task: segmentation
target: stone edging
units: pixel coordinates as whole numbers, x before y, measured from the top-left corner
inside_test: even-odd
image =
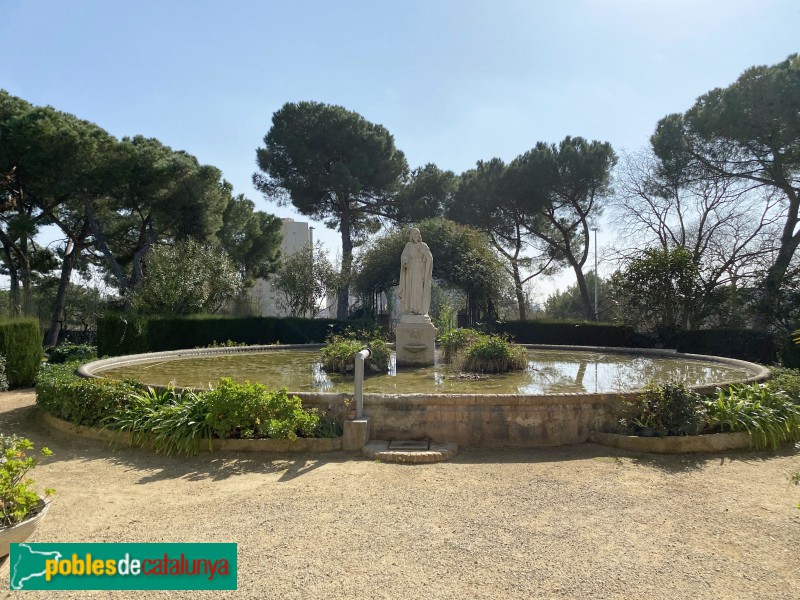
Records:
[[[382,440],[372,440],[363,447],[362,454],[369,459],[395,463],[414,464],[423,464],[441,462],[453,458],[458,452],[458,444],[451,442],[430,442],[428,451],[409,451],[389,449],[390,442]]]
[[[606,446],[632,451],[662,454],[672,454],[718,452],[734,449],[745,449],[750,448],[750,435],[745,432],[709,434],[691,436],[641,437],[594,431],[590,431],[588,441]]]
[[[311,452],[315,453],[342,450],[342,437],[336,438],[299,438],[295,440],[281,439],[212,439],[212,451],[262,452],[281,453]],[[41,420],[50,428],[60,432],[88,439],[120,443],[128,445],[128,434],[121,432],[101,429],[93,427],[79,426],[54,416],[40,409]],[[201,453],[209,451],[208,444],[202,444],[200,448]]]

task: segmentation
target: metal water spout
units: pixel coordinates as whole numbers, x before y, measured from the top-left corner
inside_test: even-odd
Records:
[[[354,373],[355,377],[354,388],[354,397],[356,405],[356,419],[363,419],[363,391],[364,369],[364,361],[371,356],[371,352],[368,348],[364,348],[355,355],[355,368]]]

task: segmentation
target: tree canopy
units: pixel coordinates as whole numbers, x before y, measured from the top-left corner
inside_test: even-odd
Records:
[[[786,205],[785,218],[779,237],[779,246],[764,278],[763,295],[760,311],[766,318],[777,304],[783,280],[800,243],[800,55],[794,54],[775,66],[759,66],[748,68],[730,87],[713,89],[699,98],[686,113],[669,115],[660,120],[651,141],[664,173],[684,173],[689,168],[699,171],[706,170],[721,177],[748,182],[773,190],[782,196]]]
[[[264,138],[264,146],[256,151],[259,172],[254,174],[254,184],[269,198],[285,204],[289,200],[301,214],[323,221],[329,228],[339,228],[342,244],[342,255],[337,314],[340,319],[347,317],[350,279],[354,246],[376,231],[377,218],[385,214],[393,195],[399,188],[408,170],[405,155],[395,147],[393,136],[383,126],[371,123],[359,114],[341,107],[317,102],[286,103],[273,115],[271,128]]]
[[[53,302],[49,343],[57,339],[59,324],[63,322],[66,295],[76,287],[70,285],[73,269],[94,264],[124,297],[141,286],[145,274],[144,259],[153,248],[190,240],[216,247],[215,251],[230,252],[239,272],[248,281],[274,270],[280,239],[280,220],[255,210],[252,203],[241,196],[233,198],[232,189],[216,167],[200,164],[196,157],[182,151],[176,151],[154,139],[137,136],[118,140],[96,125],[50,107],[36,107],[0,89],[0,262],[11,280],[10,304],[28,314],[33,314],[30,304],[32,281],[48,275],[61,264],[59,286]],[[56,225],[63,235],[54,253],[38,246],[35,237],[43,225]]]
[[[618,158],[608,142],[588,141],[583,138],[567,136],[559,145],[540,142],[533,149],[518,157],[509,166],[509,189],[521,199],[520,204],[541,208],[532,210],[527,227],[530,234],[546,245],[553,257],[566,261],[574,271],[587,318],[595,319],[594,310],[583,271],[589,253],[590,229],[602,212],[603,206],[611,192],[611,172]]]

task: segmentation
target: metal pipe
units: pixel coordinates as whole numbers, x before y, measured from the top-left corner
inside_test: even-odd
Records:
[[[354,397],[356,405],[356,419],[363,419],[363,390],[364,368],[364,361],[371,356],[371,352],[368,348],[364,348],[355,355],[355,369],[354,373],[355,377],[354,388]]]

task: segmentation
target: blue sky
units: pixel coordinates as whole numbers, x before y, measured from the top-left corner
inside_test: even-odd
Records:
[[[449,0],[405,1],[317,0],[273,1],[139,0],[135,2],[104,0],[0,0],[0,87],[35,104],[50,105],[96,123],[117,136],[143,134],[196,155],[201,162],[221,167],[226,179],[263,209],[281,216],[302,217],[264,201],[251,185],[256,150],[269,128],[272,113],[287,101],[313,100],[339,104],[387,127],[412,168],[430,162],[461,173],[479,160],[497,156],[509,161],[539,141],[556,142],[571,134],[611,142],[616,150],[636,150],[646,145],[659,117],[688,109],[696,97],[713,88],[730,84],[750,65],[777,63],[799,50],[800,4],[797,0],[497,0],[491,1]],[[317,233],[333,251],[339,246],[337,233]],[[600,245],[610,242],[611,230],[605,226]]]

